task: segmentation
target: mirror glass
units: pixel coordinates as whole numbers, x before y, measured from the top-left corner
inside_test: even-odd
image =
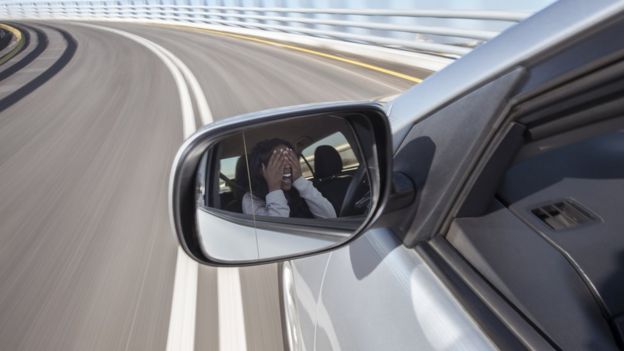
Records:
[[[371,207],[374,190],[371,183],[371,169],[375,169],[374,140],[367,140],[368,134],[360,131],[345,118],[331,115],[303,117],[268,123],[231,132],[214,143],[204,152],[197,171],[196,219],[201,246],[204,254],[217,261],[233,262],[263,260],[308,253],[335,246],[349,239],[366,219]]]

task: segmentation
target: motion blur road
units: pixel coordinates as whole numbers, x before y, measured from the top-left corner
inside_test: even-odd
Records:
[[[179,96],[174,79],[160,58],[141,44],[115,33],[67,22],[22,22],[13,24],[27,34],[27,48],[0,68],[0,350],[164,350],[167,342],[177,250],[177,244],[169,223],[167,203],[168,175],[173,158],[184,137]],[[370,98],[398,93],[413,84],[409,81],[333,60],[255,42],[178,28],[124,23],[99,23],[141,36],[163,46],[184,62],[198,79],[215,120],[271,107],[325,101]],[[240,274],[247,350],[279,350],[283,348],[279,307],[276,264],[240,269]],[[217,289],[217,268],[200,267],[198,281],[195,350],[220,350]]]

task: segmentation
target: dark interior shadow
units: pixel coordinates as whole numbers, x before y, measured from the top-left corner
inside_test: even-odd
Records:
[[[617,254],[617,258],[614,263],[614,266],[617,267],[613,272],[604,282],[604,284],[599,285],[599,291],[605,303],[614,315],[611,318],[611,326],[614,334],[619,343],[620,348],[624,348],[624,251]]]
[[[624,178],[624,132],[618,131],[610,134],[599,136],[577,143],[559,148],[525,160],[515,165],[508,171],[498,192],[499,196],[507,203],[514,203],[561,181],[566,178],[589,179],[619,179]]]
[[[46,27],[59,32],[63,37],[67,45],[62,54],[56,62],[38,76],[23,86],[4,98],[0,100],[0,112],[5,110],[38,88],[45,83],[67,65],[74,55],[77,48],[77,42],[68,32],[49,26],[44,26]]]
[[[21,24],[15,24],[11,23],[11,25],[21,29],[25,28],[35,33],[37,37],[37,44],[35,48],[23,58],[0,73],[0,82],[17,72],[33,61],[48,47],[48,39],[44,32],[39,29],[29,26]],[[25,42],[21,51],[26,50],[32,43],[32,39],[28,30],[22,30]]]
[[[362,279],[371,273],[384,259],[392,250],[402,244],[402,239],[395,234],[404,231],[411,223],[418,209],[421,191],[426,186],[436,150],[435,144],[431,138],[422,136],[414,139],[401,148],[394,157],[393,171],[402,173],[409,176],[414,185],[415,191],[414,201],[409,206],[389,213],[385,213],[374,226],[378,228],[388,228],[381,230],[371,230],[365,234],[366,238],[359,238],[349,245],[350,255],[352,268],[358,279]]]

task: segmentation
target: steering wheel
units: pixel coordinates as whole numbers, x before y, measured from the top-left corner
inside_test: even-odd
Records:
[[[362,208],[370,203],[370,187],[368,183],[366,168],[362,165],[360,165],[354,174],[345,194],[340,210],[339,217],[349,216],[350,215],[359,214]]]

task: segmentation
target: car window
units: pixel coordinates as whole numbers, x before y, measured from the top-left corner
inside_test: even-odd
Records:
[[[316,148],[322,145],[328,145],[337,150],[341,157],[343,165],[342,172],[353,171],[360,165],[355,154],[351,146],[345,137],[341,132],[336,132],[322,139],[321,139],[305,148],[301,153],[305,159],[300,159],[303,176],[307,178],[313,177],[312,172],[305,161],[307,161],[314,169],[314,155]]]
[[[237,157],[232,157],[220,159],[220,170],[221,174],[231,180],[235,180],[235,175],[236,165],[240,157],[241,156],[235,156]],[[230,192],[233,190],[229,184],[227,184],[223,178],[219,178],[219,193]]]
[[[208,184],[196,184],[203,203],[198,203],[205,208],[211,208],[239,214],[253,214],[257,217],[314,218],[318,220],[365,215],[370,204],[368,175],[358,174],[357,188],[346,199],[347,191],[360,167],[360,147],[348,141],[356,142],[351,129],[342,118],[323,118],[323,123],[303,123],[299,121],[284,121],[244,130],[223,138],[212,150],[201,167],[204,174],[210,174],[212,181]],[[284,165],[273,164],[271,153],[282,152],[282,156],[274,159]],[[291,167],[283,156],[290,153],[290,161],[298,167]],[[293,183],[301,176],[306,182]],[[318,147],[324,148],[317,152]]]

